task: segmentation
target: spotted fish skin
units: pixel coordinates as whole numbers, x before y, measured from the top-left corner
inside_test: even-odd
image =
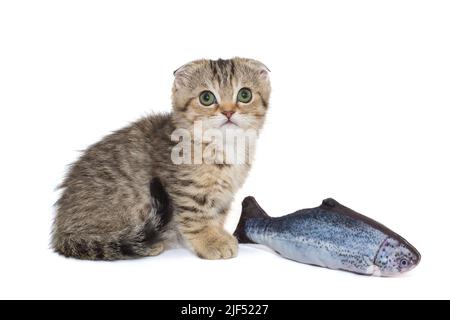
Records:
[[[306,209],[278,218],[272,218],[264,212],[253,197],[247,197],[243,203],[243,212],[235,235],[241,243],[255,243],[265,245],[273,249],[283,257],[303,263],[334,269],[343,270],[366,275],[391,276],[408,271],[415,267],[420,261],[420,255],[417,250],[401,237],[377,222],[341,205],[333,199],[326,199],[318,208]]]

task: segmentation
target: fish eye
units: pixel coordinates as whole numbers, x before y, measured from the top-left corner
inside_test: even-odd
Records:
[[[216,99],[214,95],[211,91],[204,91],[200,94],[199,99],[200,103],[205,106],[210,106],[216,102]]]
[[[402,259],[400,262],[400,266],[403,267],[403,268],[408,266],[409,262],[407,259]]]
[[[238,93],[237,100],[242,103],[249,103],[252,99],[252,93],[250,89],[246,88],[242,88]]]

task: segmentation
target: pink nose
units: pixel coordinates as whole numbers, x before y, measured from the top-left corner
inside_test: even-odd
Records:
[[[235,112],[233,111],[223,111],[222,114],[224,114],[229,120]]]

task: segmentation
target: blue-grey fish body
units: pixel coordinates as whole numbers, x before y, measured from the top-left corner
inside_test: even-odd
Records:
[[[368,275],[391,276],[408,271],[415,267],[420,261],[420,253],[401,237],[381,224],[350,209],[341,205],[333,199],[324,200],[320,207],[302,210],[279,218],[272,218],[263,211],[254,198],[248,197],[244,200],[241,219],[237,229],[235,235],[241,243],[254,243],[266,245],[277,252],[283,257],[303,263]]]

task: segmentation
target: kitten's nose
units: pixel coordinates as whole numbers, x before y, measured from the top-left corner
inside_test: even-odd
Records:
[[[223,111],[222,114],[224,114],[229,120],[235,112],[233,111]]]

